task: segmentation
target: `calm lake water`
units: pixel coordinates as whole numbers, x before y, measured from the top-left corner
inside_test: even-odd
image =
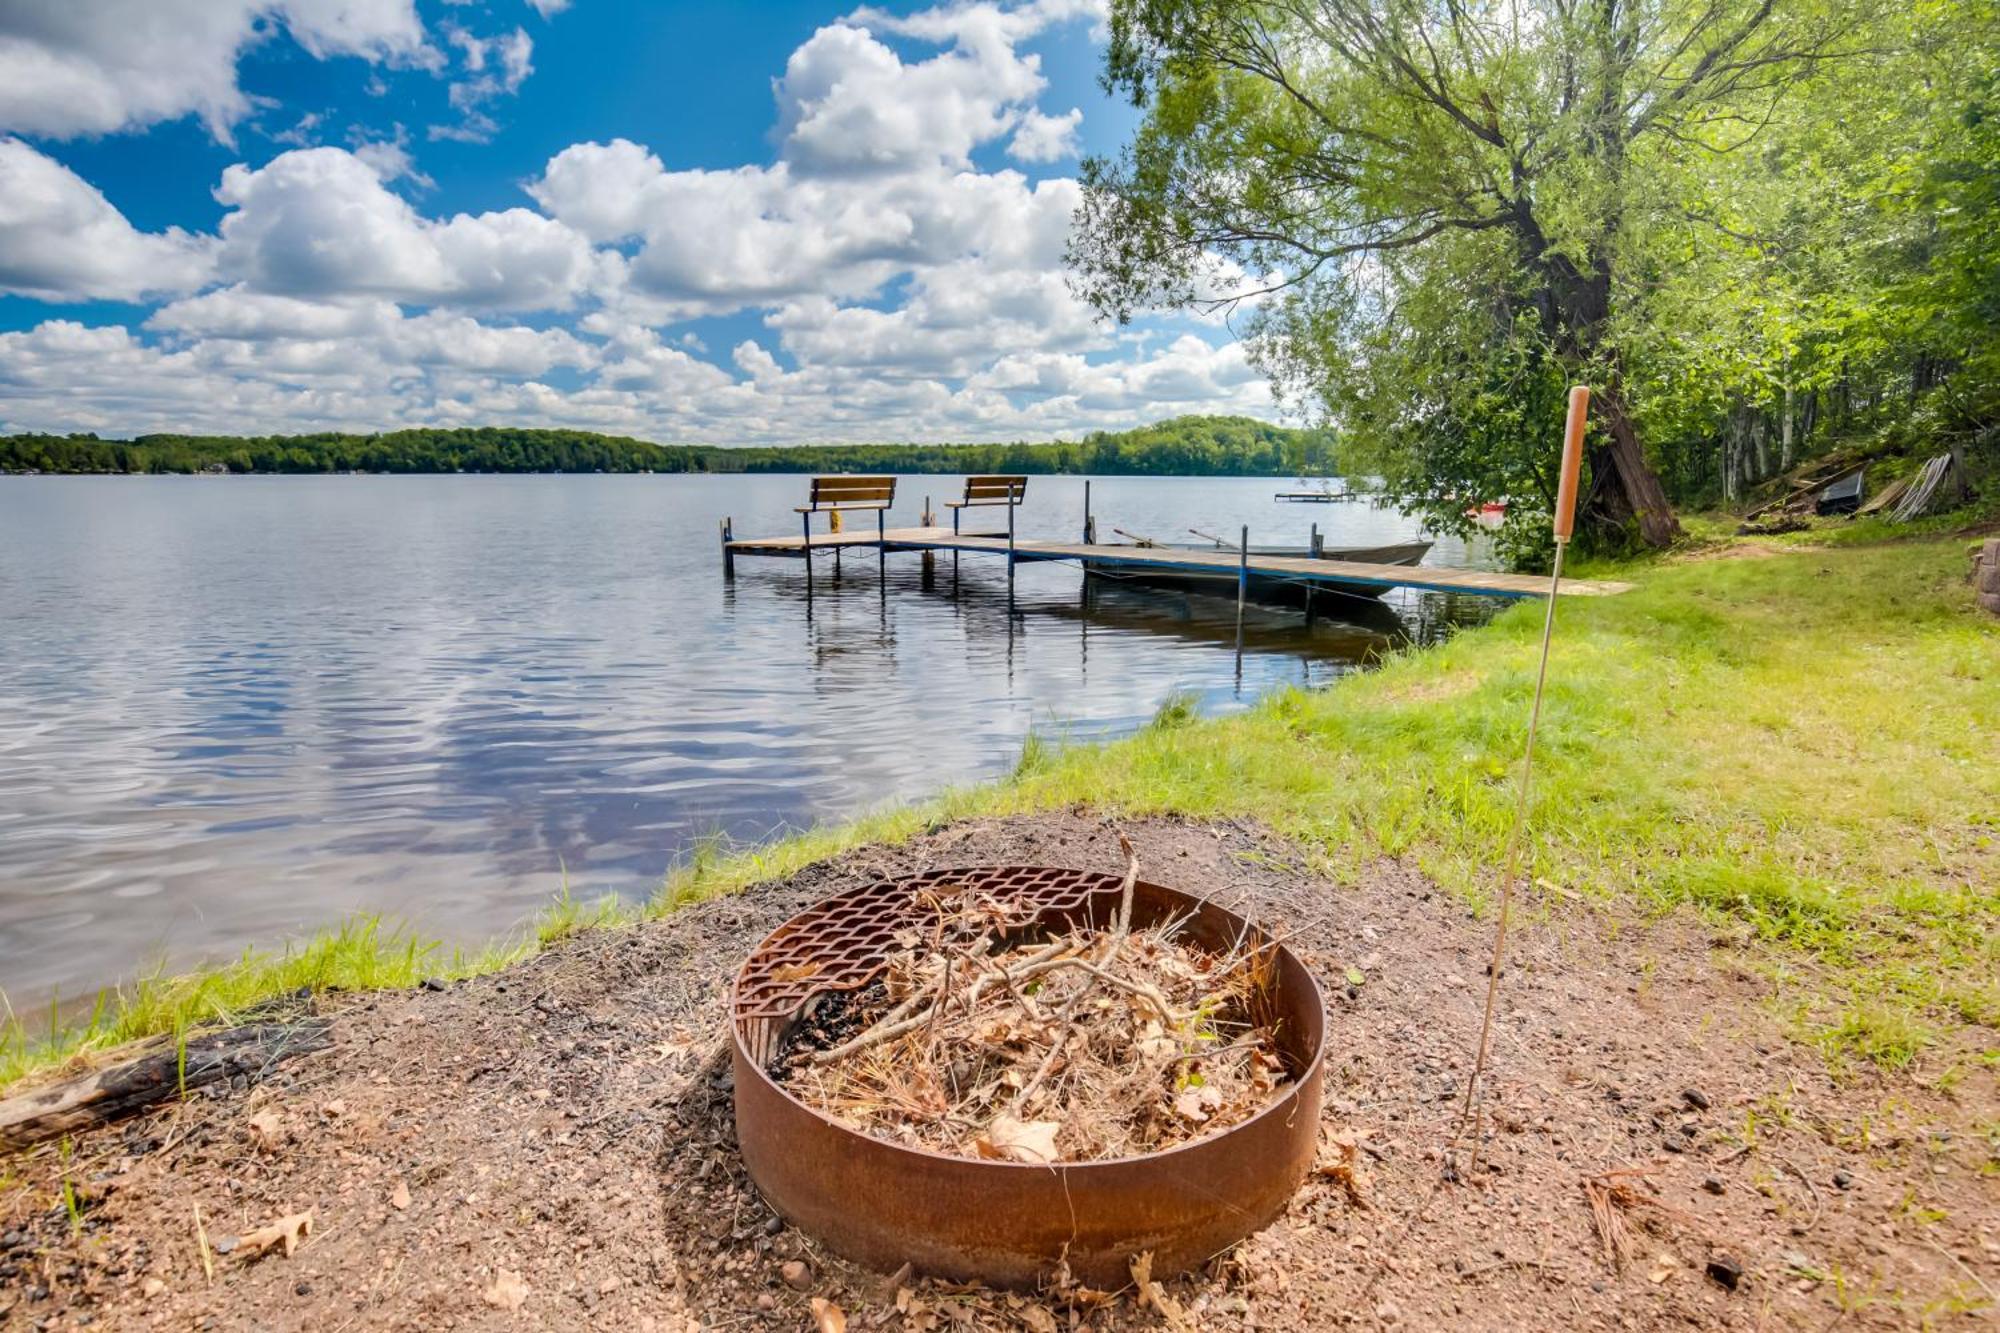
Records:
[[[1238,654],[1233,602],[1108,585],[1062,565],[1021,565],[1010,609],[1004,561],[942,557],[927,585],[917,555],[891,556],[885,584],[872,554],[849,553],[837,583],[823,565],[809,603],[797,561],[739,558],[733,583],[721,577],[716,520],[733,514],[739,536],[795,532],[800,477],[0,478],[0,988],[17,1008],[75,995],[154,963],[183,966],[315,928],[355,911],[381,911],[453,942],[478,942],[519,924],[559,890],[647,895],[702,836],[756,840],[1009,770],[1029,730],[1089,738],[1131,731],[1174,690],[1192,690],[1210,712],[1241,707],[1274,685],[1324,682],[1392,646],[1489,613],[1485,604],[1403,592],[1307,626],[1300,612],[1252,609]],[[1360,506],[1275,504],[1278,481],[1108,478],[1093,483],[1099,525],[1183,540],[1188,527],[1302,545],[1314,520],[1339,544],[1379,543],[1412,534],[1413,521]],[[1082,526],[1082,479],[1033,478],[1020,533],[1073,539]],[[924,498],[956,494],[955,478],[905,478],[890,526],[917,522]],[[1480,555],[1446,539],[1430,561],[1478,565]]]

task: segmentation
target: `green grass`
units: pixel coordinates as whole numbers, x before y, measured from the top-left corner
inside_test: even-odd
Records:
[[[1965,579],[1965,539],[1943,536],[1870,545],[1739,544],[1766,556],[1589,568],[1638,585],[1620,598],[1563,600],[1538,755],[1528,857],[1530,877],[1577,897],[1653,911],[1692,909],[1760,951],[1803,1033],[1835,1056],[1905,1066],[1952,1030],[1990,1051],[2000,997],[2000,622],[1975,611]],[[87,1023],[33,1034],[20,1022],[0,1034],[0,1084],[86,1049],[226,1018],[290,990],[397,986],[491,969],[580,930],[616,924],[779,877],[863,843],[895,843],[951,819],[1089,805],[1108,813],[1257,818],[1307,847],[1333,878],[1353,880],[1374,857],[1402,856],[1476,906],[1495,890],[1534,671],[1541,607],[1517,605],[1482,628],[1315,692],[1281,691],[1237,717],[1202,722],[1179,697],[1132,738],[1105,746],[1062,746],[1037,732],[1010,778],[746,850],[705,839],[643,907],[560,898],[525,941],[454,958],[372,921],[352,923],[281,954],[255,955],[192,977],[151,979],[106,996]]]
[[[231,962],[185,975],[169,976],[156,972],[99,993],[88,1015],[66,1017],[58,1009],[39,1022],[8,1010],[0,1021],[0,1086],[70,1059],[146,1037],[169,1035],[179,1039],[197,1025],[234,1022],[253,1010],[299,992],[382,989],[413,986],[428,978],[450,979],[495,970],[531,951],[527,944],[509,941],[472,955],[450,951],[371,916],[353,918],[295,945],[272,951],[248,951]]]

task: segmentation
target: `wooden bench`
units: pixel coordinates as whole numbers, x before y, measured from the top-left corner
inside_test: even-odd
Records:
[[[804,544],[810,549],[810,519],[815,512],[835,515],[852,510],[876,512],[878,525],[878,541],[884,540],[884,514],[893,504],[896,480],[893,476],[836,476],[817,476],[812,479],[809,504],[794,508],[801,515]]]
[[[984,475],[967,477],[961,500],[946,502],[946,507],[952,511],[954,535],[959,534],[961,510],[972,507],[1007,506],[1009,510],[1008,521],[1008,536],[1012,536],[1014,528],[1014,511],[1023,503],[1027,477],[1019,475]]]

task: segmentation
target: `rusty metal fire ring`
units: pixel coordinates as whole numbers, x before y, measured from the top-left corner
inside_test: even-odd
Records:
[[[883,971],[896,931],[928,920],[920,895],[956,888],[1018,903],[1045,931],[1109,922],[1120,897],[1121,877],[1070,869],[1000,866],[939,870],[841,892],[784,923],[759,946],[738,975],[733,1000],[734,1100],[738,1140],[747,1169],[766,1199],[791,1222],[852,1261],[886,1272],[908,1262],[921,1274],[1014,1287],[1036,1287],[1064,1262],[1075,1280],[1104,1289],[1124,1285],[1132,1257],[1150,1251],[1158,1277],[1193,1269],[1279,1216],[1312,1164],[1317,1144],[1326,1017],[1321,993],[1309,970],[1290,952],[1274,944],[1276,1036],[1294,1079],[1258,1114],[1228,1129],[1152,1155],[1042,1166],[966,1158],[895,1144],[847,1127],[793,1097],[767,1073],[790,1027],[820,995],[863,987]],[[1143,880],[1135,886],[1133,920],[1137,927],[1184,915],[1183,937],[1213,950],[1260,938],[1256,927],[1215,904]]]

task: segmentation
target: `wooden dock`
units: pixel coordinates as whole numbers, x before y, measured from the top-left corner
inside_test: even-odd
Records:
[[[725,530],[723,549],[726,565],[737,556],[804,558],[814,553],[852,551],[965,553],[997,556],[1014,562],[1075,560],[1095,567],[1172,571],[1294,581],[1308,585],[1320,583],[1412,588],[1444,592],[1512,598],[1545,596],[1549,583],[1542,577],[1441,567],[1382,565],[1288,556],[1247,555],[1225,547],[1212,551],[1122,544],[1078,543],[955,533],[941,526],[813,534],[809,544],[803,536],[736,539]],[[1609,581],[1564,580],[1560,592],[1570,596],[1604,596],[1625,592],[1631,585]]]

